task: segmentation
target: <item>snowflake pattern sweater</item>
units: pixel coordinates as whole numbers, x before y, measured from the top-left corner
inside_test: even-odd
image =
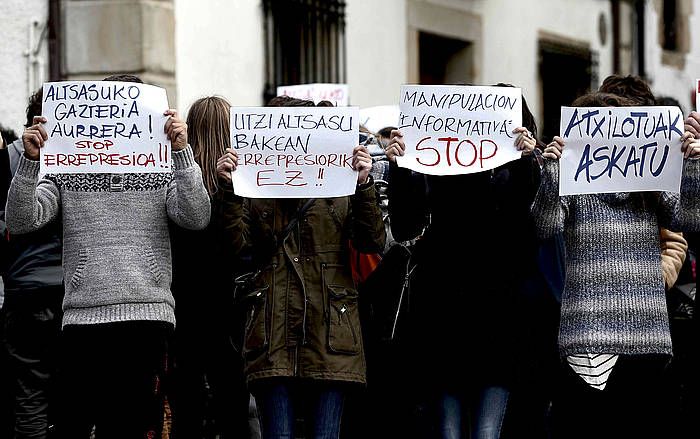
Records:
[[[172,270],[168,218],[184,228],[201,229],[207,226],[210,216],[210,201],[190,146],[181,151],[173,152],[173,172],[144,174],[71,174],[51,175],[39,180],[39,162],[22,157],[8,195],[6,221],[10,233],[21,234],[39,229],[60,214],[63,222],[63,263],[65,288],[63,325],[108,323],[122,321],[151,320],[175,323],[173,298],[170,289]]]

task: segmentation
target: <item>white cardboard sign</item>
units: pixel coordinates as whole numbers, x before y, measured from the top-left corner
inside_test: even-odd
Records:
[[[162,114],[169,108],[165,89],[140,83],[99,81],[46,82],[43,87],[42,115],[48,119],[44,126],[49,138],[41,150],[40,161],[41,173],[136,173],[171,172],[171,146],[163,130],[167,117]]]
[[[521,152],[515,147],[513,130],[521,125],[522,111],[522,89],[509,87],[455,86],[426,86],[406,85],[401,87],[399,128],[404,136],[407,154],[397,159],[398,165],[424,174],[441,175],[469,174],[492,169],[521,157]]]
[[[649,106],[651,107],[561,107],[560,133],[565,143],[560,166],[560,195],[625,192],[656,191],[679,192],[682,171],[683,157],[681,150],[681,139],[684,129],[684,121],[680,109],[676,107]]]
[[[231,146],[238,154],[238,167],[232,176],[234,192],[238,195],[251,198],[323,198],[344,196],[354,194],[357,182],[357,172],[352,167],[353,149],[358,145],[359,129],[358,107],[231,107],[230,117],[231,129]]]
[[[317,103],[324,100],[328,101],[338,106],[349,106],[349,90],[347,84],[326,83],[312,83],[314,84],[290,85],[277,87],[277,95],[280,96],[284,95],[300,99],[311,100]]]

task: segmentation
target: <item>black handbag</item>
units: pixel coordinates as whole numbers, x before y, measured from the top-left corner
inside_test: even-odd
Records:
[[[410,309],[411,293],[411,286],[416,266],[414,255],[413,256],[415,245],[407,245],[396,243],[388,249],[377,267],[360,287],[361,296],[364,303],[364,316],[363,327],[367,337],[373,342],[383,344],[397,342],[406,329],[408,322],[408,313]]]
[[[253,271],[247,272],[238,276],[234,280],[234,290],[233,295],[235,304],[239,304],[244,303],[253,298],[260,293],[256,287],[257,280],[262,270],[258,269]],[[279,247],[283,245],[284,241],[298,223],[303,216],[314,203],[316,199],[309,199],[297,212],[286,226],[275,238],[276,244],[269,254],[271,258]]]

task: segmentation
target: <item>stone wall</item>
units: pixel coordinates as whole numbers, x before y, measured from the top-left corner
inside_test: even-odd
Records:
[[[168,91],[169,103],[174,108],[177,104],[175,85],[175,20],[173,0],[65,0],[63,4],[63,58],[64,72],[67,79],[100,79],[113,73],[131,73],[139,75],[145,82],[165,87]]]
[[[34,58],[35,63],[30,66],[30,58],[27,54],[30,44],[30,27],[38,43],[41,30],[46,24],[48,13],[46,6],[47,0],[1,0],[2,20],[3,25],[0,30],[0,124],[14,130],[18,136],[21,134],[25,120],[25,111],[28,98],[33,90],[37,89],[48,75],[48,57],[45,40],[41,45],[39,52]],[[35,43],[33,48],[38,47]]]

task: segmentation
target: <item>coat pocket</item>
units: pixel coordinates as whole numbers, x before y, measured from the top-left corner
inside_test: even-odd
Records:
[[[269,286],[264,286],[253,291],[246,297],[245,301],[247,304],[247,315],[245,329],[245,335],[243,349],[243,355],[247,358],[255,356],[262,352],[267,346],[269,341],[267,326],[267,310]]]
[[[329,312],[328,313],[328,344],[330,351],[335,353],[352,355],[359,354],[361,349],[361,339],[358,306],[358,293],[354,290],[349,289],[343,286],[333,285],[328,285]]]

